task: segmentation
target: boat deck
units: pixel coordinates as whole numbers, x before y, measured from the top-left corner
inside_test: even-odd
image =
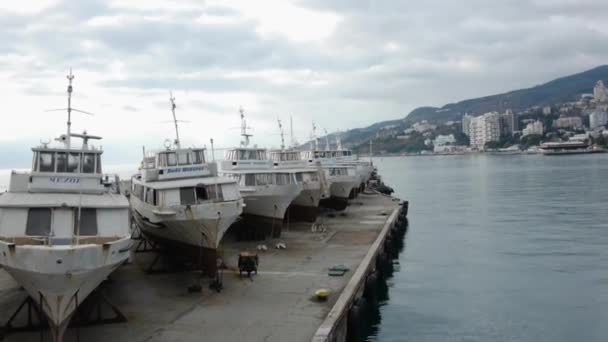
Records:
[[[291,224],[281,238],[262,242],[238,242],[229,238],[223,244],[223,254],[229,270],[224,271],[224,289],[219,293],[207,288],[208,280],[204,279],[202,293],[188,293],[187,288],[198,280],[193,272],[146,274],[143,270],[153,258],[153,253],[134,254],[132,263],[123,266],[113,273],[110,281],[102,285],[102,290],[127,317],[127,323],[79,328],[80,340],[89,342],[188,341],[310,341],[377,238],[394,210],[398,208],[398,202],[390,197],[376,194],[360,194],[345,211],[322,215],[325,232],[312,232],[310,223]],[[4,324],[26,295],[5,271],[0,270],[0,323]],[[245,250],[254,251],[259,243],[264,243],[269,250],[259,253],[259,273],[250,279],[245,276],[241,278],[236,270],[238,253]],[[10,334],[4,341],[40,341],[39,332]],[[331,289],[328,302],[312,301],[312,294],[319,288]],[[328,275],[328,268],[342,264],[351,269],[343,276],[333,277]],[[65,335],[65,341],[76,341],[76,329],[70,328]],[[284,242],[287,249],[274,249],[277,242]],[[51,340],[47,334],[44,341]]]

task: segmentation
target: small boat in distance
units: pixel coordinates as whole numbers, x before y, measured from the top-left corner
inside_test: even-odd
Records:
[[[89,144],[89,140],[98,140],[102,137],[71,133],[71,111],[81,111],[71,107],[72,82],[74,78],[70,69],[68,90],[68,111],[67,132],[56,139],[61,145],[50,147],[50,141],[32,149],[33,161],[31,173],[12,173],[8,191],[0,197],[0,264],[26,291],[47,317],[53,341],[61,341],[71,318],[77,308],[108,275],[128,259],[131,244],[129,225],[129,207],[127,199],[120,194],[117,175],[113,179],[102,174],[101,156],[104,151]],[[83,142],[81,147],[73,147],[72,138],[80,138]]]
[[[545,155],[565,155],[576,154],[599,153],[604,153],[607,151],[605,149],[590,145],[586,142],[582,141],[566,141],[564,142],[550,142],[544,143],[540,145],[540,152]]]
[[[189,257],[207,274],[215,274],[217,267],[217,249],[227,229],[237,220],[243,209],[243,200],[239,193],[236,181],[230,178],[218,176],[217,163],[206,161],[205,148],[183,148],[180,143],[177,119],[175,113],[175,98],[171,95],[170,99],[176,136],[174,142],[167,141],[164,150],[144,156],[139,174],[133,176],[130,199],[134,220],[144,237]]]

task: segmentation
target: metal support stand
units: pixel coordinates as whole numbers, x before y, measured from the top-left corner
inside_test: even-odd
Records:
[[[86,326],[121,323],[127,322],[126,316],[102,294],[101,290],[97,289],[91,293],[87,299],[80,305],[78,298],[78,292],[74,295],[75,303],[77,308],[72,319],[69,326],[76,328],[77,341],[79,341],[79,327]],[[49,328],[48,322],[45,318],[41,308],[42,298],[42,293],[40,293],[38,303],[31,297],[26,297],[8,320],[0,329],[0,341],[11,334],[23,332],[34,332],[38,331],[40,334],[40,341],[44,340],[44,331]],[[35,311],[37,318],[37,322],[32,318]],[[25,313],[25,317],[19,315]],[[111,312],[112,316],[107,314]]]

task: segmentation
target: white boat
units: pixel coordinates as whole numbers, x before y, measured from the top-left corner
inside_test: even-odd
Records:
[[[545,155],[564,155],[577,154],[600,153],[604,153],[607,151],[605,149],[589,145],[586,141],[565,141],[563,142],[550,142],[544,143],[540,145],[540,152]]]
[[[234,179],[218,176],[217,162],[207,162],[204,148],[182,148],[180,143],[173,96],[171,96],[171,103],[176,135],[174,143],[168,141],[165,150],[144,156],[139,173],[132,178],[130,200],[135,222],[145,237],[201,262],[200,266],[206,273],[214,274],[216,270],[217,250],[226,231],[236,221],[243,211],[243,200],[238,190],[237,183]]]
[[[324,171],[319,163],[310,165],[300,158],[300,151],[294,150],[275,150],[269,152],[275,169],[284,171],[293,174],[298,184],[302,184],[302,191],[292,202],[289,209],[289,214],[291,219],[302,219],[308,221],[314,221],[318,214],[319,204],[322,199],[329,198],[330,194],[330,186]]]
[[[345,208],[349,200],[353,195],[356,188],[357,190],[361,182],[361,177],[357,172],[357,166],[353,164],[340,162],[332,155],[331,151],[308,150],[301,152],[301,158],[306,161],[311,165],[320,164],[330,185],[330,198],[325,201],[332,204],[330,206],[340,209]]]
[[[0,264],[27,292],[32,299],[40,306],[47,317],[54,341],[61,341],[70,319],[78,305],[114,270],[128,259],[131,241],[128,223],[128,200],[118,192],[118,176],[112,183],[110,178],[102,174],[101,156],[102,150],[88,144],[88,140],[102,138],[85,134],[71,134],[71,112],[79,110],[71,108],[72,79],[71,71],[68,77],[68,111],[67,133],[58,138],[60,146],[52,147],[47,142],[33,149],[33,165],[30,173],[12,173],[8,191],[0,197]],[[72,138],[80,138],[84,143],[78,148],[71,146]]]
[[[276,237],[280,236],[287,209],[295,198],[299,196],[303,188],[297,181],[293,173],[274,168],[273,161],[269,159],[267,150],[263,148],[249,147],[249,140],[252,135],[247,133],[247,127],[242,107],[240,111],[241,119],[241,134],[243,138],[240,147],[229,149],[226,153],[225,159],[220,164],[220,174],[235,179],[239,184],[239,190],[244,200],[245,204],[243,215],[247,224],[256,228],[260,235]]]

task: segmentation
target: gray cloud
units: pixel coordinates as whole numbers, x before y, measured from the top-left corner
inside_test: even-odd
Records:
[[[449,102],[535,85],[553,78],[580,71],[605,63],[608,56],[608,28],[604,16],[608,11],[608,2],[599,0],[517,0],[494,2],[479,0],[460,2],[448,0],[427,0],[423,2],[352,0],[299,0],[296,5],[307,9],[336,15],[339,19],[336,28],[323,40],[295,41],[280,33],[262,35],[259,31],[261,19],[247,16],[238,8],[212,4],[195,9],[166,10],[111,7],[108,1],[64,1],[36,16],[0,14],[0,54],[13,57],[0,58],[0,68],[28,94],[54,95],[53,91],[37,84],[69,66],[101,74],[96,85],[112,91],[147,96],[146,101],[155,102],[164,100],[149,98],[169,89],[180,91],[200,91],[211,94],[212,98],[191,101],[189,105],[204,111],[220,114],[235,111],[240,103],[216,102],[214,96],[241,93],[257,97],[260,106],[259,113],[251,113],[257,119],[266,121],[259,126],[272,126],[278,112],[294,114],[302,126],[313,120],[328,128],[348,128],[403,116],[416,106],[429,105],[439,106]],[[120,104],[125,112],[143,112],[139,105]],[[313,29],[318,23],[310,21],[309,26]]]

